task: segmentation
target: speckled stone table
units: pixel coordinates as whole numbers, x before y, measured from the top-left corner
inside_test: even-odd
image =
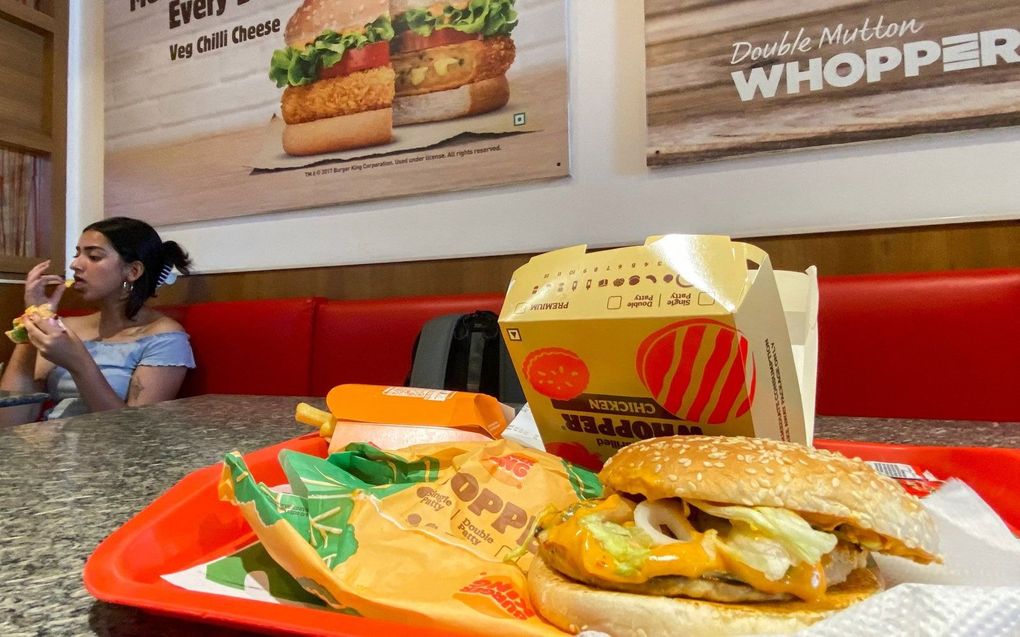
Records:
[[[296,397],[200,396],[142,408],[133,408],[54,421],[0,428],[0,635],[11,637],[21,635],[217,635],[238,636],[246,633],[146,613],[131,608],[98,602],[84,589],[81,577],[83,565],[96,546],[108,535],[192,470],[219,462],[224,452],[232,450],[251,451],[306,433],[309,429],[293,421],[294,406],[302,399],[323,408],[322,400]],[[831,418],[818,419],[817,437],[915,444],[1020,447],[1020,423],[978,423]]]
[[[293,420],[294,407],[301,399],[324,408],[323,400],[283,397],[231,396],[201,396],[140,408],[131,408],[47,422],[0,428],[0,626],[0,636],[9,637],[16,635],[234,635],[222,628],[171,619],[97,601],[83,588],[82,571],[86,559],[104,538],[191,471],[220,461],[233,448],[246,453],[310,431]]]

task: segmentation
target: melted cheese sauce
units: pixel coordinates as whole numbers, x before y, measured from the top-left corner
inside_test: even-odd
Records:
[[[787,593],[808,601],[817,601],[825,597],[826,580],[822,564],[800,564],[792,566],[783,577],[775,581],[770,580],[761,572],[731,557],[726,550],[716,546],[722,543],[713,532],[701,533],[690,527],[692,539],[686,542],[677,542],[646,548],[648,555],[637,564],[619,563],[584,524],[586,518],[593,516],[626,526],[633,526],[633,503],[614,493],[604,500],[584,503],[565,521],[559,521],[559,514],[545,515],[540,524],[546,530],[542,547],[562,558],[578,571],[604,580],[625,583],[641,583],[658,576],[680,576],[696,578],[709,574],[725,574],[766,593]]]

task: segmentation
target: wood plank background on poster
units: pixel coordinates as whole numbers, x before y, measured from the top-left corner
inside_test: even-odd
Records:
[[[786,0],[646,0],[647,163],[652,166],[698,162],[737,155],[921,134],[1020,124],[1020,3],[991,0]]]

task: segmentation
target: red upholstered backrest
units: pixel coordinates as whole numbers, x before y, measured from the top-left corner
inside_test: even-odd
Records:
[[[316,305],[322,299],[307,297],[288,299],[201,303],[188,306],[182,322],[191,339],[197,367],[189,372],[180,393],[181,397],[209,393],[259,394],[268,395],[309,395],[309,364]]]
[[[1020,268],[884,275],[820,277],[819,345],[817,412],[821,415],[1020,421],[1020,382]]]
[[[499,313],[503,299],[503,294],[472,294],[474,295],[401,297],[383,299],[326,301],[319,306],[313,340],[311,379],[311,395],[323,396],[334,386],[345,383],[360,383],[390,385],[403,385],[410,368],[414,342],[423,324],[431,318],[445,314],[489,310]]]

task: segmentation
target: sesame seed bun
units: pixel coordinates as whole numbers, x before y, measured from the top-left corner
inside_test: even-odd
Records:
[[[869,535],[878,534],[883,545],[876,550],[926,563],[938,560],[936,525],[915,497],[908,494],[894,480],[878,473],[867,463],[823,450],[814,450],[794,443],[739,437],[705,436],[678,436],[649,439],[624,447],[606,463],[599,476],[608,489],[624,493],[639,494],[649,499],[680,498],[746,506],[780,507],[797,512],[812,525],[828,527],[843,524]]]
[[[325,29],[341,33],[363,30],[364,26],[389,13],[389,0],[359,0],[355,3],[342,0],[305,0],[288,22],[284,34],[286,45],[301,48],[314,41]]]
[[[574,633],[584,630],[597,630],[617,637],[682,634],[688,637],[785,633],[800,630],[881,590],[882,582],[876,569],[864,568],[853,571],[844,583],[830,588],[824,600],[816,603],[790,602],[719,603],[692,599],[645,595],[603,590],[587,586],[566,578],[547,566],[541,559],[536,559],[529,569],[528,586],[532,602],[544,618],[559,628]]]

